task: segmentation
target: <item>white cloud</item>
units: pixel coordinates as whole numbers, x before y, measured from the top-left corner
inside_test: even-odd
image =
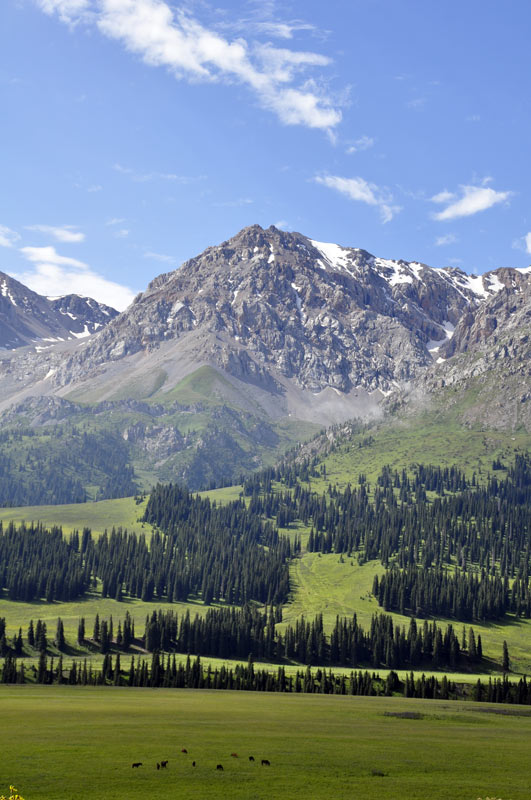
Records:
[[[461,196],[445,191],[439,193],[431,198],[432,202],[439,203],[450,203],[444,210],[433,215],[435,220],[442,221],[449,220],[473,215],[490,208],[495,205],[508,200],[512,193],[511,191],[499,192],[485,185],[487,179],[479,186],[463,185],[459,187]]]
[[[401,210],[400,206],[392,205],[393,197],[388,191],[368,182],[361,177],[347,178],[336,176],[316,176],[314,180],[318,183],[333,189],[347,196],[352,200],[362,202],[368,205],[378,207],[383,223],[390,222],[393,216]]]
[[[0,247],[13,247],[16,242],[20,239],[20,235],[6,226],[0,225]]]
[[[81,269],[88,268],[85,263],[76,259],[59,255],[53,246],[37,247],[26,246],[19,249],[30,262],[37,263],[43,262],[53,264],[60,266],[71,266]]]
[[[449,202],[457,196],[453,193],[452,193],[445,189],[431,198],[431,201],[435,203],[444,203]]]
[[[324,67],[330,63],[330,59],[320,54],[276,48],[268,44],[249,44],[243,37],[230,41],[215,31],[206,27],[179,8],[174,10],[165,0],[67,0],[38,0],[41,8],[49,14],[56,13],[64,21],[93,20],[102,34],[121,43],[151,66],[165,66],[177,79],[244,84],[255,94],[261,106],[273,112],[286,125],[300,125],[330,131],[341,122],[341,112],[327,93],[308,81],[297,84],[298,75],[313,67]],[[290,33],[286,27],[284,38]]]
[[[438,246],[443,246],[452,244],[458,241],[458,237],[451,233],[446,235],[442,236],[436,238],[435,245]]]
[[[32,226],[27,226],[28,230],[40,232],[50,235],[57,241],[64,243],[76,243],[84,241],[85,237],[85,234],[79,231],[75,230],[75,226],[68,225],[60,227],[45,225],[34,225]]]
[[[38,293],[47,296],[60,296],[71,293],[91,297],[121,311],[128,306],[134,297],[134,292],[127,287],[108,280],[94,271],[85,263],[79,260],[63,256],[57,253],[53,246],[47,247],[24,247],[19,251],[33,264],[32,268],[21,273],[13,274],[16,279]]]
[[[528,232],[525,236],[524,238],[526,247],[526,252],[531,255],[531,232]]]
[[[347,148],[346,153],[348,154],[352,154],[357,152],[364,151],[374,146],[375,140],[371,137],[364,135],[356,140],[352,145]]]

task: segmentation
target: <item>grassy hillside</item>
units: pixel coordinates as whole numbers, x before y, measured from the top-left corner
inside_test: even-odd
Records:
[[[318,470],[323,463],[326,470],[326,479],[312,479],[312,487],[316,492],[324,491],[330,482],[342,488],[349,482],[356,483],[360,473],[364,474],[369,482],[374,482],[385,464],[399,471],[420,463],[448,467],[456,465],[470,477],[475,472],[480,482],[492,471],[492,461],[499,458],[505,463],[513,462],[515,451],[525,451],[531,449],[531,434],[522,429],[514,432],[485,430],[480,427],[472,428],[462,426],[451,417],[446,415],[434,416],[425,414],[412,418],[392,418],[381,424],[364,428],[345,438],[339,434],[334,445],[323,446],[322,451],[317,453]]]
[[[139,382],[137,393],[132,386],[119,386],[115,395],[101,403],[88,394],[62,399],[58,409],[49,398],[32,399],[4,417],[0,442],[0,505],[14,505],[76,502],[86,496],[92,500],[132,494],[138,489],[149,489],[158,482],[184,482],[195,490],[238,480],[241,475],[274,463],[292,446],[313,436],[320,428],[315,424],[287,418],[272,421],[250,391],[244,394],[215,370],[204,365],[168,391],[159,370],[153,376],[153,386]]]
[[[241,692],[57,687],[0,687],[3,729],[9,732],[2,746],[2,792],[12,782],[27,800],[66,800],[89,797],[93,800],[145,800],[148,796],[164,800],[232,797],[236,800],[322,799],[419,800],[469,800],[488,797],[528,800],[531,771],[528,755],[531,720],[528,709],[437,701],[310,695],[274,695]],[[155,769],[162,759],[168,759],[167,770]],[[419,715],[412,719],[387,715],[409,713]],[[270,761],[270,767],[260,766],[262,757]],[[142,762],[142,767],[131,769],[132,762]]]

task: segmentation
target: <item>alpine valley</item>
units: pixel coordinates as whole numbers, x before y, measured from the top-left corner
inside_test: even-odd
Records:
[[[318,455],[351,440],[355,432],[360,442],[357,471],[376,469],[389,460],[397,467],[428,460],[473,469],[501,454],[527,446],[531,437],[531,269],[498,268],[481,276],[470,276],[456,268],[435,269],[421,263],[377,257],[361,249],[316,241],[300,234],[254,225],[151,282],[123,314],[77,295],[51,299],[39,296],[5,274],[0,274],[0,342],[1,410],[0,471],[3,476],[1,505],[53,504],[125,496],[171,480],[198,490],[237,482],[245,475],[276,462],[299,442],[314,440],[301,451]],[[463,429],[472,448],[463,452]]]

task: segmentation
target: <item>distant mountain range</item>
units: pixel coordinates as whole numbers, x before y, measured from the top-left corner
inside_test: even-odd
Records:
[[[83,338],[96,332],[118,315],[116,310],[92,299],[73,294],[60,297],[44,297],[34,292],[7,274],[0,272],[0,349],[12,350],[23,346]]]
[[[122,314],[83,298],[43,299],[0,272],[0,344],[9,349],[0,354],[3,425],[12,428],[76,423],[89,430],[109,430],[124,442],[142,485],[160,479],[186,480],[196,487],[227,480],[277,458],[283,449],[321,427],[353,418],[378,418],[392,407],[410,410],[440,398],[447,391],[466,393],[474,387],[474,403],[468,403],[463,418],[468,425],[481,421],[498,428],[531,427],[530,397],[531,271],[503,268],[473,277],[456,268],[434,269],[420,263],[378,258],[363,250],[315,241],[299,234],[254,225],[153,281]]]

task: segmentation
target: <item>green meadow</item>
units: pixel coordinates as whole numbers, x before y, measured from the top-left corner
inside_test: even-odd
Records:
[[[225,691],[120,689],[108,688],[1,686],[0,691],[2,722],[1,792],[13,783],[27,800],[178,800],[232,799],[237,800],[309,800],[352,800],[475,800],[479,797],[528,800],[531,781],[529,742],[531,735],[531,710],[523,708],[454,702],[340,696],[267,694]],[[168,769],[156,770],[156,763],[168,759]],[[132,770],[132,762],[142,762],[142,766]],[[270,760],[270,766],[261,766],[261,759]],[[415,718],[400,716],[413,712]]]
[[[123,498],[75,504],[32,506],[0,509],[0,521],[5,524],[13,520],[16,524],[40,521],[47,527],[55,526],[61,526],[66,534],[71,533],[74,529],[81,530],[85,527],[90,528],[95,535],[99,535],[106,529],[110,530],[114,527],[120,527],[139,533],[151,534],[152,529],[149,524],[141,522],[147,500],[137,503],[134,497]]]

